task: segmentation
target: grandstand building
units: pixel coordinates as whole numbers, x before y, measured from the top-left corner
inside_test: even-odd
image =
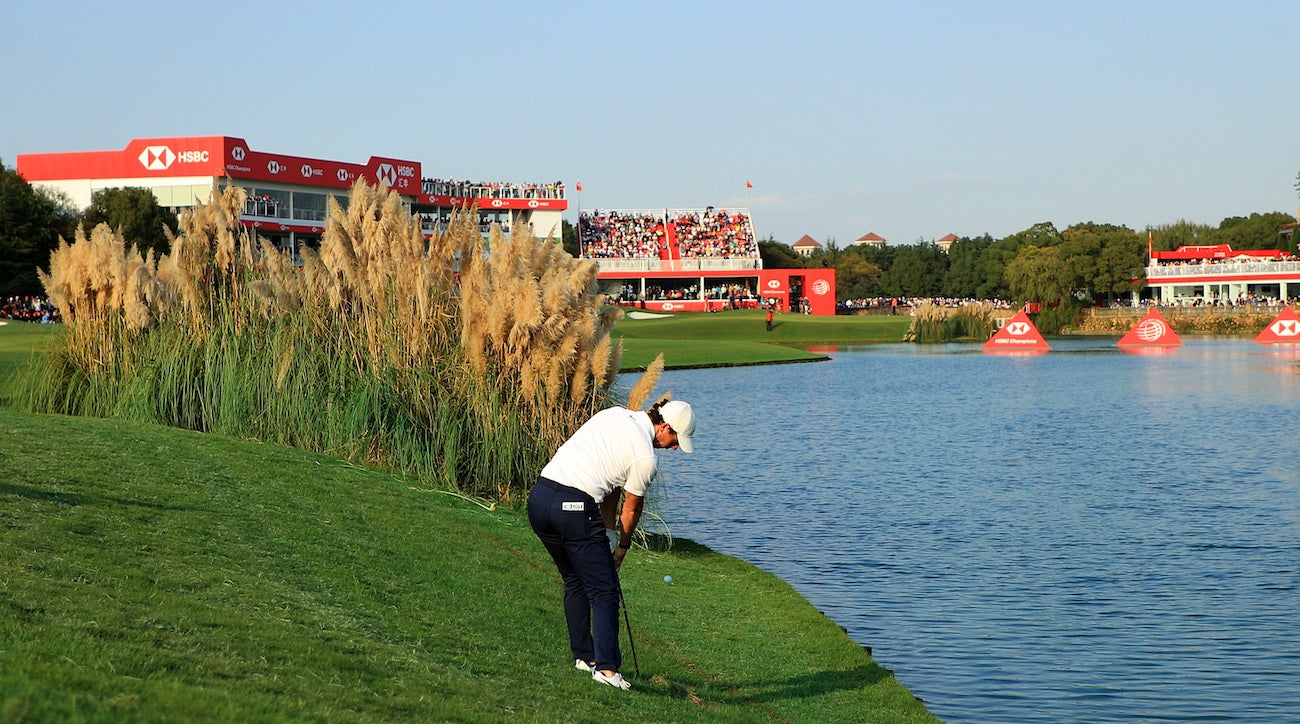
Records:
[[[1145,279],[1158,303],[1175,305],[1256,303],[1269,300],[1278,300],[1285,303],[1300,296],[1300,261],[1284,250],[1233,250],[1228,244],[1203,246],[1182,246],[1172,251],[1150,251]]]
[[[578,231],[581,256],[598,262],[598,281],[603,292],[618,304],[654,312],[721,311],[726,309],[767,307],[825,315],[836,314],[835,274],[832,268],[804,269],[764,269],[748,209],[728,210],[709,207],[700,209],[606,210],[583,211],[579,216]]]
[[[31,184],[64,192],[80,209],[89,206],[95,191],[111,188],[136,187],[151,189],[161,206],[178,211],[211,201],[213,194],[231,186],[243,187],[249,196],[239,222],[294,256],[303,245],[318,245],[328,212],[328,198],[333,195],[345,208],[348,190],[359,178],[373,184],[383,183],[403,196],[411,212],[419,215],[426,236],[448,223],[453,209],[477,206],[482,232],[497,222],[508,232],[515,224],[527,224],[536,236],[560,238],[562,214],[568,207],[563,184],[480,183],[423,178],[421,162],[376,156],[363,163],[326,160],[253,150],[244,139],[222,136],[134,139],[122,150],[56,153],[18,154],[16,169]]]

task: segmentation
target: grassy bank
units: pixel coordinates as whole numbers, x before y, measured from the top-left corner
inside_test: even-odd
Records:
[[[0,601],[0,717],[10,721],[207,719],[231,720],[814,721],[933,721],[922,706],[841,631],[781,581],[733,558],[679,540],[672,552],[634,551],[623,572],[641,674],[630,694],[595,685],[569,662],[556,572],[519,511],[489,509],[384,473],[292,449],[137,423],[0,412],[0,559],[5,561]]]
[[[825,354],[807,351],[807,347],[901,342],[910,322],[909,316],[816,316],[785,313],[776,315],[772,332],[765,331],[764,312],[757,310],[735,310],[718,313],[683,313],[648,319],[626,317],[614,327],[613,336],[622,338],[624,347],[623,369],[641,369],[662,350],[667,368],[699,367],[824,360]]]
[[[599,686],[571,667],[562,617],[558,576],[520,511],[489,507],[371,468],[279,446],[126,421],[17,413],[0,406],[0,694],[0,717],[7,721],[305,720],[519,721],[829,721],[930,722],[936,719],[863,650],[782,581],[745,563],[679,539],[670,552],[638,550],[629,556],[623,575],[641,673],[631,694]],[[0,389],[46,340],[58,327],[0,326]]]

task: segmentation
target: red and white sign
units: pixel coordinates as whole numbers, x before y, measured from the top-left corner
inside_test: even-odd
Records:
[[[382,182],[403,195],[416,197],[421,194],[421,166],[419,162],[373,156],[365,165],[254,151],[243,138],[205,137],[134,139],[122,150],[18,155],[18,171],[29,181],[48,181],[220,176],[342,189],[347,189],[360,177],[375,185]]]
[[[226,137],[189,137],[182,138],[134,139],[123,150],[80,152],[23,154],[17,156],[17,169],[28,182],[90,179],[132,179],[136,178],[214,176],[223,175]]]
[[[1117,344],[1120,348],[1151,346],[1170,347],[1182,345],[1181,338],[1176,334],[1168,323],[1156,309],[1152,308],[1147,314],[1143,316]]]
[[[1002,353],[1006,352],[1017,353],[1038,353],[1047,352],[1050,347],[1036,328],[1024,310],[1017,313],[983,345],[982,349],[986,352]]]
[[[1256,342],[1264,344],[1300,344],[1300,317],[1292,307],[1288,306],[1270,322],[1260,334],[1255,337]]]

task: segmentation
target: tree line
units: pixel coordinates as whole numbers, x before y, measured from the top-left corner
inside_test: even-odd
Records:
[[[759,243],[764,268],[834,267],[836,271],[837,301],[879,297],[1000,299],[1016,302],[1062,303],[1068,305],[1109,304],[1144,288],[1149,237],[1154,251],[1169,251],[1185,245],[1229,244],[1234,250],[1283,249],[1296,253],[1294,234],[1280,235],[1283,228],[1296,222],[1294,217],[1278,211],[1225,218],[1216,226],[1180,221],[1137,231],[1124,226],[1086,222],[1059,230],[1052,222],[1042,222],[998,240],[987,234],[958,239],[946,252],[933,241],[918,240],[914,245],[852,246],[841,249],[833,238],[808,258],[770,236]]]
[[[806,258],[770,235],[759,243],[764,268],[835,267],[838,301],[878,297],[1003,299],[1018,302],[1106,304],[1144,288],[1148,233],[1156,251],[1173,250],[1180,246],[1226,244],[1238,250],[1283,248],[1296,253],[1296,235],[1280,236],[1279,231],[1296,220],[1282,211],[1227,217],[1215,226],[1179,221],[1138,231],[1122,226],[1085,222],[1059,230],[1050,222],[1042,222],[998,240],[987,234],[959,239],[945,252],[933,240],[904,245],[839,247],[832,237],[820,252]],[[104,222],[147,254],[150,248],[158,255],[169,252],[168,233],[177,233],[177,215],[159,206],[152,192],[144,188],[103,189],[94,193],[90,207],[77,210],[64,194],[33,186],[0,160],[0,296],[43,294],[35,269],[47,266],[60,237],[70,240],[79,224],[88,230]],[[572,225],[564,219],[561,237],[565,248],[576,256],[578,243]]]
[[[79,209],[63,193],[33,186],[0,160],[0,297],[42,295],[44,291],[36,273],[37,268],[48,268],[51,252],[57,247],[60,237],[71,241],[78,226],[83,225],[88,231],[101,223],[106,223],[145,253],[152,248],[156,256],[169,252],[170,244],[167,233],[176,234],[178,221],[175,213],[159,206],[151,190],[143,188],[104,189],[93,193],[90,207]]]

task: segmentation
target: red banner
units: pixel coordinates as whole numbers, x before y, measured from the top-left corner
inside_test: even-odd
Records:
[[[81,179],[117,179],[216,176],[221,175],[225,160],[225,137],[191,137],[182,138],[134,139],[124,150],[34,154],[18,154],[17,169],[29,182]]]

